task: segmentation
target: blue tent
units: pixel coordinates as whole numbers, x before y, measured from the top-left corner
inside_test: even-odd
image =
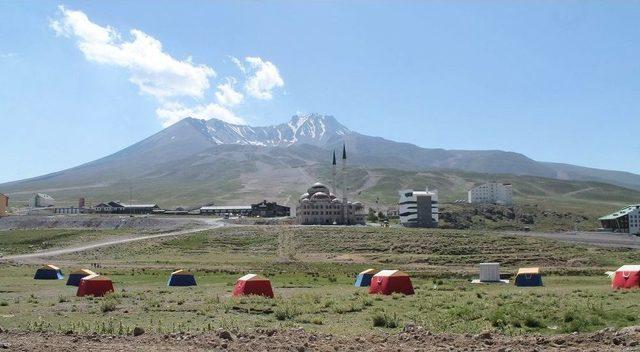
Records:
[[[356,279],[355,284],[356,287],[366,287],[370,286],[372,278],[376,270],[372,269],[368,269],[364,271],[360,273],[359,273]]]
[[[34,277],[34,279],[45,280],[60,280],[64,277],[60,269],[53,265],[46,265],[36,270]]]
[[[520,287],[539,286],[543,286],[542,281],[541,275],[538,268],[520,268],[515,278],[515,285]]]
[[[185,270],[178,270],[171,273],[170,277],[167,284],[169,286],[197,286],[195,278],[192,273]]]
[[[92,275],[96,275],[97,274],[92,271],[87,269],[80,269],[69,273],[68,279],[66,283],[66,285],[74,286],[78,287],[80,284],[80,280],[85,277]]]

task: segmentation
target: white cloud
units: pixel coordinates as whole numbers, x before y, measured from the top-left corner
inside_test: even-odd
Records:
[[[13,58],[18,56],[18,54],[14,52],[9,52],[7,53],[0,53],[0,58]]]
[[[244,120],[229,109],[245,103],[245,95],[236,90],[237,80],[231,76],[216,86],[215,102],[202,101],[211,87],[210,78],[217,76],[213,68],[203,64],[194,64],[191,57],[181,60],[175,58],[165,52],[160,41],[138,29],[130,29],[128,38],[124,38],[116,29],[110,26],[101,26],[91,21],[84,12],[71,10],[59,5],[59,15],[48,23],[57,35],[73,39],[88,61],[122,68],[128,71],[130,81],[137,86],[141,94],[146,94],[155,98],[158,102],[156,114],[162,125],[166,127],[186,117],[205,119],[216,118],[233,124],[245,124]],[[257,57],[246,57],[243,61],[230,55],[230,60],[244,75],[244,89],[249,97],[270,101],[273,89],[284,86],[284,82],[275,64]]]
[[[258,99],[269,100],[273,98],[272,91],[275,88],[284,86],[284,82],[280,75],[276,66],[271,62],[262,60],[260,57],[246,57],[245,60],[253,71],[251,76],[248,77],[245,86],[245,90],[249,95]]]
[[[241,60],[233,56],[229,56],[230,60],[234,63],[243,74],[246,74],[246,69],[242,63]]]
[[[223,106],[216,104],[199,105],[192,107],[187,107],[179,103],[172,102],[164,104],[156,110],[156,113],[161,120],[164,127],[169,126],[177,122],[186,117],[190,117],[207,120],[214,118],[233,124],[243,124],[246,122],[242,118],[237,116],[231,111]]]
[[[84,54],[87,60],[102,64],[114,65],[128,69],[131,75],[130,81],[138,86],[141,92],[151,95],[162,101],[169,98],[184,96],[199,98],[203,96],[205,91],[210,87],[209,78],[215,76],[215,72],[212,68],[205,65],[194,65],[190,59],[181,61],[174,58],[163,51],[161,42],[141,31],[136,29],[130,31],[132,39],[128,41],[122,39],[120,34],[111,26],[103,27],[91,22],[84,12],[69,10],[60,5],[61,16],[57,19],[50,22],[50,26],[58,35],[76,39],[78,47]]]
[[[243,102],[244,98],[243,94],[239,92],[234,89],[234,85],[237,83],[236,79],[232,77],[228,77],[226,83],[221,84],[217,86],[218,91],[214,93],[219,104],[230,107],[235,106]]]

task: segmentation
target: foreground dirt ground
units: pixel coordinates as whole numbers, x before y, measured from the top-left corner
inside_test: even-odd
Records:
[[[204,334],[143,334],[139,336],[81,335],[74,334],[34,333],[3,331],[0,335],[0,348],[15,351],[31,351],[35,350],[54,351],[100,350],[111,351],[208,351],[215,350],[243,351],[334,351],[355,350],[378,351],[576,351],[640,351],[640,326],[629,327],[620,330],[604,329],[594,333],[547,336],[533,335],[513,337],[487,332],[475,335],[465,334],[434,334],[418,326],[408,326],[402,332],[395,334],[379,334],[357,337],[343,337],[326,334],[309,333],[301,329],[279,330],[258,330],[248,333],[235,333],[223,330]]]

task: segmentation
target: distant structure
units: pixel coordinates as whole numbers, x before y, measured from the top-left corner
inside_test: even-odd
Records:
[[[79,199],[78,197],[78,208],[85,208],[85,199],[84,197],[80,197]]]
[[[399,202],[399,211],[400,223],[406,227],[423,227],[430,228],[437,227],[439,218],[438,213],[439,206],[438,203],[438,194],[437,190],[430,191],[428,188],[423,191],[415,191],[411,189],[401,190],[398,192],[400,197]]]
[[[251,216],[252,206],[250,205],[232,205],[226,206],[205,206],[200,208],[200,214],[204,215],[227,216]]]
[[[157,204],[127,204],[117,201],[109,201],[111,202],[97,204],[93,209],[95,213],[123,214],[149,214],[161,209]]]
[[[630,205],[614,213],[599,218],[602,227],[608,231],[640,235],[640,204],[636,204],[634,205]]]
[[[329,190],[324,184],[318,182],[313,185],[302,195],[296,208],[296,219],[298,224],[305,225],[329,225],[333,224],[340,225],[348,225],[365,224],[364,206],[358,202],[350,202],[344,203],[333,194]]]
[[[494,183],[485,183],[472,188],[468,192],[468,203],[475,204],[486,204],[511,205],[513,204],[512,184]]]
[[[279,205],[275,202],[267,202],[267,200],[263,200],[262,202],[251,205],[251,216],[258,217],[285,217],[290,216],[290,207]]]
[[[46,194],[42,193],[35,193],[29,200],[29,208],[43,208],[54,207],[55,205],[55,199],[50,196]]]
[[[0,217],[5,216],[7,212],[8,208],[9,201],[9,197],[1,193],[0,194]]]
[[[359,202],[349,202],[347,194],[348,190],[346,183],[346,173],[347,163],[346,146],[343,145],[341,178],[342,192],[342,201],[333,193],[324,184],[317,182],[310,187],[307,192],[301,195],[296,210],[296,220],[298,224],[307,225],[350,225],[365,224],[364,206]],[[336,159],[334,150],[332,165],[332,178],[334,193],[337,189],[336,180]]]

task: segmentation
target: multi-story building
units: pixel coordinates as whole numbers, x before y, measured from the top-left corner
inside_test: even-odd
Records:
[[[634,234],[640,234],[640,204],[636,204],[634,205],[630,205],[614,213],[599,218],[602,228],[615,232]]]
[[[513,193],[511,184],[495,183],[485,183],[471,188],[468,192],[468,203],[483,203],[505,205],[513,205]]]
[[[258,217],[283,217],[290,216],[290,207],[280,205],[275,202],[268,202],[264,199],[262,202],[255,204],[251,204],[251,215]]]
[[[403,226],[410,227],[438,227],[438,211],[439,207],[438,202],[438,195],[437,190],[429,191],[428,188],[423,191],[416,191],[409,189],[399,191],[399,212],[400,222]]]
[[[364,206],[359,202],[344,202],[336,197],[324,184],[318,182],[313,185],[302,195],[296,208],[296,219],[298,224],[307,225],[348,225],[365,224]]]

